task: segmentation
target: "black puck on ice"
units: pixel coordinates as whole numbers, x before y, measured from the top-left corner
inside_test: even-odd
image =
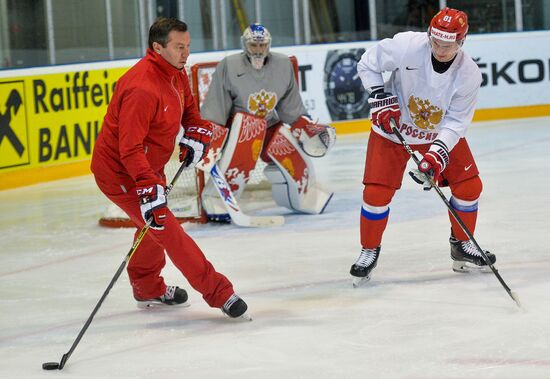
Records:
[[[45,370],[55,370],[59,369],[59,365],[60,366],[58,362],[46,362],[42,364],[42,368]]]

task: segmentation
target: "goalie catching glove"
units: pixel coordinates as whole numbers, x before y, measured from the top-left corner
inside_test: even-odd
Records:
[[[150,228],[157,230],[163,230],[167,212],[167,205],[164,186],[163,186],[155,181],[146,180],[144,181],[140,181],[136,183],[136,192],[140,199],[140,208],[142,216],[146,223],[151,218]]]
[[[432,187],[432,181],[436,186],[440,182],[440,174],[442,173],[449,162],[449,153],[445,144],[441,140],[437,140],[432,143],[429,149],[424,155],[423,158],[418,165],[418,169],[410,171],[409,173],[413,180],[424,186],[424,190],[430,190]]]
[[[372,92],[368,100],[369,105],[371,109],[371,115],[372,123],[384,132],[388,134],[393,134],[392,127],[390,120],[393,119],[396,125],[400,125],[399,120],[400,122],[401,113],[398,102],[398,98],[391,93],[379,91]]]
[[[291,129],[292,135],[297,139],[303,151],[308,155],[312,157],[322,157],[330,150],[335,143],[336,139],[336,133],[334,128],[328,125],[316,123],[307,116],[301,116],[292,124]]]
[[[184,133],[179,143],[180,148],[179,161],[184,163],[186,168],[193,168],[206,156],[212,136],[212,127],[208,123],[208,127],[200,126],[191,126],[184,129]]]

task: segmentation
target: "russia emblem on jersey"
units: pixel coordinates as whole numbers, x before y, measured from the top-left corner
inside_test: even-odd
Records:
[[[429,100],[417,97],[411,96],[409,97],[408,106],[410,115],[414,123],[418,128],[426,130],[430,129],[434,129],[441,121],[443,116],[443,112],[441,108],[431,104]]]
[[[248,100],[248,108],[249,112],[259,117],[265,118],[269,113],[273,111],[277,103],[277,97],[276,93],[267,91],[263,89],[261,91],[254,93],[250,94]]]

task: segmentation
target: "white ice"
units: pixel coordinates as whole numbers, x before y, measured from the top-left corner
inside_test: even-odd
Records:
[[[90,175],[0,192],[2,245],[0,252],[0,378],[444,378],[550,378],[550,118],[528,119],[474,124],[468,134],[484,183],[476,236],[481,246],[497,255],[496,268],[524,305],[519,309],[493,274],[459,274],[452,272],[448,241],[449,225],[445,205],[433,191],[425,192],[407,176],[392,204],[389,224],[384,236],[382,254],[370,284],[354,290],[348,270],[359,254],[359,215],[367,134],[340,138],[332,154],[317,163],[319,180],[336,194],[324,214],[318,216],[292,215],[274,206],[262,213],[287,215],[286,225],[272,229],[243,229],[228,225],[184,225],[219,271],[227,275],[248,304],[253,322],[231,321],[217,309],[209,308],[169,261],[164,272],[165,281],[188,289],[192,306],[184,309],[137,310],[125,271],[115,285],[63,371],[42,371],[42,362],[58,361],[66,353],[130,248],[133,230],[101,228],[96,222],[106,202]]]

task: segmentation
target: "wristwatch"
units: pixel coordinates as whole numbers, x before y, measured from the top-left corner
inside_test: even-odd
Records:
[[[349,49],[331,50],[327,54],[324,70],[324,84],[326,103],[331,117],[333,121],[363,118],[367,118],[369,113],[368,100],[368,93],[364,89],[360,78],[357,73],[357,64],[365,50],[363,47],[358,49]]]

